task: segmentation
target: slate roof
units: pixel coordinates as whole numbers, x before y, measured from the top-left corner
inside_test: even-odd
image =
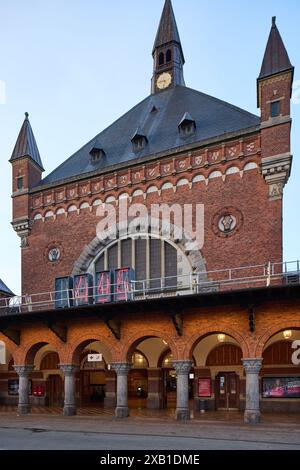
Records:
[[[1,279],[0,280],[0,293],[3,293],[10,297],[14,295],[12,291],[7,287]]]
[[[293,69],[293,67],[290,61],[289,57],[282,39],[278,29],[276,25],[276,17],[272,17],[272,26],[271,30],[267,44],[264,56],[261,71],[259,77],[259,79],[266,77],[273,74],[288,70]]]
[[[150,96],[137,105],[93,139],[51,173],[43,179],[42,184],[49,184],[99,170],[103,170],[108,167],[119,164],[133,161],[137,159],[188,145],[223,135],[225,133],[235,132],[260,125],[259,117],[230,104],[184,86],[178,86]],[[184,138],[179,134],[178,126],[185,113],[189,113],[195,121],[196,127],[194,134]],[[134,153],[131,139],[137,129],[147,137],[148,143],[138,154]],[[100,142],[105,154],[96,164],[91,162],[90,152]]]
[[[36,141],[28,117],[28,113],[25,113],[25,119],[22,126],[15,145],[10,161],[13,161],[25,157],[29,157],[44,171],[43,165],[41,159]]]

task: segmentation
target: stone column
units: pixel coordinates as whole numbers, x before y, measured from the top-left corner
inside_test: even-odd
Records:
[[[77,409],[76,405],[75,388],[75,376],[79,369],[79,365],[69,364],[60,364],[59,366],[62,371],[64,375],[64,401],[63,416],[71,416],[76,415]]]
[[[189,372],[192,366],[192,361],[186,360],[184,361],[174,361],[173,366],[177,374],[177,398],[176,411],[175,416],[177,420],[190,420],[189,399]]]
[[[34,365],[15,365],[14,368],[19,377],[19,393],[18,410],[18,414],[23,415],[30,413],[31,406],[29,400],[29,377],[31,373],[34,369]]]
[[[125,363],[112,363],[111,368],[116,371],[117,377],[117,405],[115,411],[115,416],[119,418],[125,418],[129,416],[128,399],[128,374],[133,364]]]
[[[148,386],[147,409],[160,409],[162,406],[162,370],[158,368],[148,368]]]
[[[254,424],[259,423],[261,415],[260,411],[259,394],[259,373],[261,369],[262,365],[262,358],[257,358],[253,359],[242,359],[243,364],[246,372],[246,404],[244,418],[245,423]]]

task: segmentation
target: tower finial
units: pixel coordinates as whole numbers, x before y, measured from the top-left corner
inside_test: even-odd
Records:
[[[26,120],[28,119],[29,115],[29,113],[27,112],[25,112],[25,116]]]
[[[272,19],[272,27],[275,27],[276,25],[276,16],[273,16]]]

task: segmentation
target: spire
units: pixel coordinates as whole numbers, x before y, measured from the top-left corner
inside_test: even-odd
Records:
[[[172,5],[171,0],[165,0],[165,3],[160,22],[155,41],[153,48],[153,56],[156,49],[161,48],[161,47],[174,42],[178,44],[182,55],[183,63],[185,62],[179,34],[174,13]]]
[[[265,78],[265,77],[285,71],[293,69],[293,67],[290,61],[289,57],[282,39],[276,24],[276,17],[273,17],[271,30],[266,48],[259,79]]]
[[[183,66],[185,62],[184,56],[172,5],[171,0],[165,0],[165,4],[163,10],[155,41],[152,53],[154,61],[154,71],[151,86],[151,91],[153,95],[170,87],[181,86],[185,86],[183,71]]]
[[[22,126],[15,145],[10,161],[11,162],[24,157],[29,157],[39,166],[42,171],[44,171],[43,165],[41,159],[35,138],[29,121],[29,115],[26,111],[25,115],[25,119]]]

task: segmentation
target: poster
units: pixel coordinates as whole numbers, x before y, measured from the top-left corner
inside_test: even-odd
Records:
[[[8,382],[8,395],[18,395],[19,391],[19,379],[9,379]],[[29,395],[32,395],[32,380],[29,380]]]
[[[198,396],[201,397],[211,397],[211,379],[209,378],[199,378],[198,381]]]
[[[262,394],[263,398],[300,398],[300,377],[264,377],[262,380]]]
[[[103,271],[105,272],[100,272],[96,273],[95,290],[95,303],[102,303],[111,302],[112,298],[111,292],[112,290],[112,275],[111,271]]]

